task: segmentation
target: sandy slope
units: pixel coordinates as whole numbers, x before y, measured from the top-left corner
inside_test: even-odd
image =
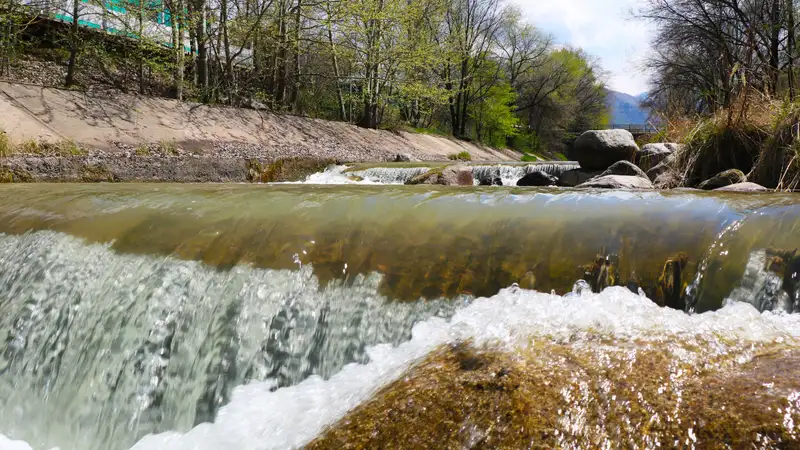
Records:
[[[248,157],[271,159],[294,156],[332,158],[344,161],[379,161],[389,159],[399,153],[408,153],[421,160],[443,160],[450,154],[467,150],[474,160],[518,160],[519,155],[509,151],[500,151],[436,136],[362,129],[349,124],[291,116],[276,115],[265,111],[208,106],[157,98],[147,98],[118,93],[96,94],[61,90],[30,85],[0,82],[0,126],[16,141],[32,138],[50,141],[71,139],[85,146],[105,151],[118,151],[120,147],[117,143],[129,146],[165,141],[175,141],[180,148],[203,152],[209,156],[240,157],[244,147]]]

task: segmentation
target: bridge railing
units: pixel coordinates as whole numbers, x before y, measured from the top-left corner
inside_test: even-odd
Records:
[[[658,131],[657,127],[651,124],[609,124],[605,129],[623,129],[631,132],[640,134],[645,133],[654,133]]]

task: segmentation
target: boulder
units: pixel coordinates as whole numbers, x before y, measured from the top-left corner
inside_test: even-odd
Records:
[[[628,161],[618,161],[605,170],[600,176],[614,175],[618,175],[635,176],[647,179],[649,180],[648,176],[639,167]]]
[[[662,173],[656,177],[653,181],[654,186],[658,189],[671,189],[676,188],[681,185],[682,181],[682,177],[675,171],[670,169]]]
[[[714,189],[716,191],[746,192],[760,192],[769,191],[769,189],[765,187],[755,183],[749,182],[744,182],[740,183],[737,183],[722,187]]]
[[[579,169],[573,169],[562,173],[559,177],[558,182],[558,186],[570,187],[574,187],[585,182],[601,173],[597,171],[586,171]]]
[[[558,184],[558,177],[549,174],[542,171],[534,171],[529,173],[524,176],[517,182],[516,186],[554,186]]]
[[[704,190],[711,190],[735,184],[747,182],[746,175],[741,170],[735,169],[730,169],[720,173],[709,179],[700,183],[697,187]]]
[[[405,183],[409,185],[425,184],[432,185],[455,185],[470,186],[474,184],[473,172],[469,167],[462,165],[454,165],[443,168],[434,169],[413,178]]]
[[[395,162],[409,162],[417,160],[410,155],[410,154],[396,154],[392,161]]]
[[[654,187],[649,179],[636,176],[624,175],[608,175],[595,178],[577,186],[579,188],[592,188],[615,189],[653,189]]]
[[[636,154],[635,160],[637,165],[644,171],[646,172],[659,164],[672,154],[679,149],[679,144],[671,143],[651,143],[643,146]]]
[[[585,132],[578,137],[573,146],[571,152],[572,158],[578,161],[582,169],[603,171],[616,162],[623,160],[632,161],[639,149],[631,133],[626,130],[595,130]]]

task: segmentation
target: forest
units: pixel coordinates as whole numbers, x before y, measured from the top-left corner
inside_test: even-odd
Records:
[[[558,150],[570,133],[607,124],[605,75],[597,60],[578,48],[561,46],[524,19],[518,7],[498,0],[172,0],[145,3],[138,0],[84,0],[55,5],[46,0],[2,0],[4,71],[12,76],[15,67],[23,67],[35,54],[57,62],[63,69],[63,86],[76,87],[88,84],[100,74],[119,80],[121,87],[140,94],[170,96],[178,99],[242,107],[268,108],[273,111],[350,122],[366,128],[413,129],[532,152]],[[116,38],[99,39],[84,26],[90,20],[114,23],[114,29],[103,27]],[[41,22],[60,17],[62,26],[41,31]]]

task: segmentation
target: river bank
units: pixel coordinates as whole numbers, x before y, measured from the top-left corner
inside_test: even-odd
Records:
[[[345,162],[375,162],[396,160],[399,154],[403,160],[447,160],[448,156],[466,152],[476,161],[500,161],[519,160],[521,154],[508,150],[498,150],[441,136],[395,131],[363,129],[351,124],[289,115],[281,115],[262,110],[213,106],[113,92],[78,92],[17,83],[0,82],[0,127],[13,147],[30,147],[55,146],[66,142],[92,157],[121,157],[166,154],[170,156],[183,156],[229,159],[256,159],[270,162],[291,158],[330,160]]]

